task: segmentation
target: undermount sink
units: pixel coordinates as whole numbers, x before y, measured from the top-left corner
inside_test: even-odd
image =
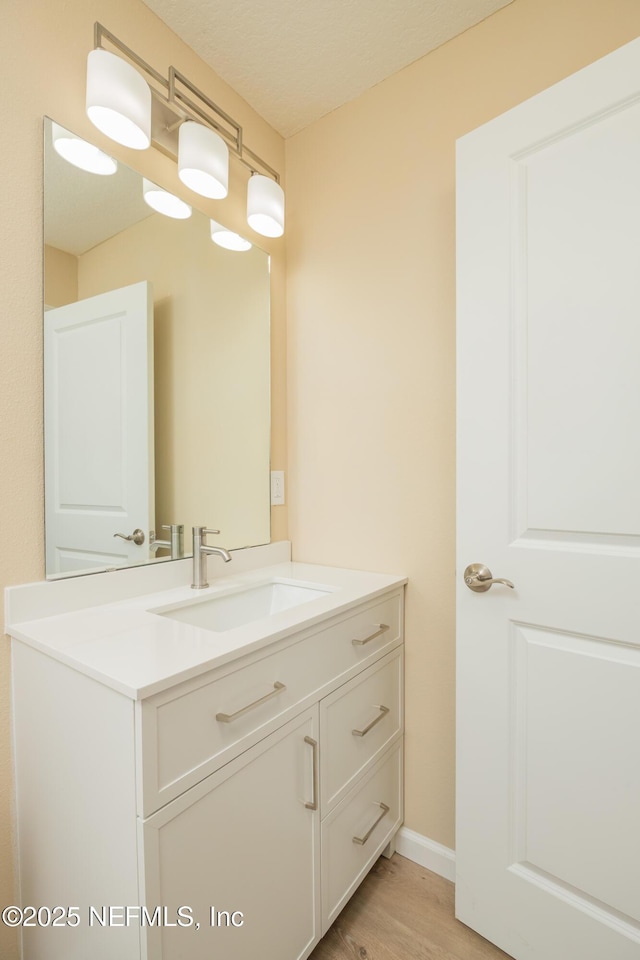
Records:
[[[225,594],[194,599],[173,607],[158,608],[149,611],[184,623],[218,632],[229,630],[319,598],[333,591],[329,588],[323,588],[316,585],[283,580],[273,580]]]

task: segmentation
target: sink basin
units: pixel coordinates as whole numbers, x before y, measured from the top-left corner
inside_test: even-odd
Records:
[[[173,607],[149,611],[184,623],[218,632],[223,632],[319,598],[333,591],[328,588],[323,588],[315,585],[282,580],[272,580],[227,594],[195,599]]]

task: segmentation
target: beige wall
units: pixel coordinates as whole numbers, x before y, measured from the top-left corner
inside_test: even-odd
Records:
[[[172,191],[188,199],[186,189],[179,184],[174,163],[155,150],[142,154],[118,146],[100,136],[84,116],[85,57],[93,45],[93,22],[99,20],[163,73],[172,62],[244,125],[247,144],[275,168],[283,172],[284,150],[282,139],[158,20],[140,0],[24,0],[4,5],[0,41],[0,58],[3,70],[3,117],[12,142],[3,149],[0,171],[0,286],[3,292],[0,346],[3,368],[0,380],[0,450],[3,467],[0,476],[0,526],[4,547],[0,555],[0,586],[40,579],[43,575],[42,434],[42,117],[48,115],[94,142]],[[273,463],[276,468],[285,466],[284,289],[284,241],[260,242],[272,255],[272,373]],[[9,725],[9,644],[4,640],[0,647],[0,904],[11,903],[15,895],[12,875],[11,784]],[[209,207],[212,216],[245,233],[245,169],[232,161],[230,197]],[[17,956],[15,933],[0,924],[0,958],[12,960]],[[274,539],[286,535],[286,508],[274,510]]]
[[[640,4],[635,0],[519,0],[287,141],[288,221],[287,248],[290,530],[296,559],[407,573],[406,746],[406,825],[444,844],[454,846],[454,361],[454,151],[455,139],[631,39],[640,32]]]
[[[151,282],[154,302],[155,412],[155,522],[158,539],[168,538],[159,525],[181,521],[189,535],[193,525],[203,524],[222,530],[216,541],[231,549],[270,541],[269,436],[269,275],[267,254],[255,247],[242,253],[221,249],[209,240],[209,220],[195,214],[188,220],[174,220],[160,214],[153,214],[78,257],[78,296],[82,299],[143,280]]]

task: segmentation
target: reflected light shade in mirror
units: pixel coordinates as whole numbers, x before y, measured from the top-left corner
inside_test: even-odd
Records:
[[[143,177],[143,196],[146,203],[155,211],[175,219],[187,219],[192,215],[192,210],[191,206],[174,195],[166,191],[147,179]]]
[[[279,237],[283,235],[284,229],[284,192],[278,183],[266,176],[254,174],[249,180],[248,185],[247,208],[247,219],[250,227],[257,232],[266,237]]]
[[[228,194],[229,153],[227,144],[214,130],[194,121],[185,121],[179,128],[178,163],[178,174],[181,181],[199,195],[212,199],[224,199]]]
[[[246,251],[250,249],[252,245],[248,240],[238,234],[228,230],[214,220],[210,220],[211,238],[217,245],[226,249],[234,251]]]
[[[103,49],[95,49],[89,53],[87,67],[86,111],[91,122],[105,134],[118,143],[139,150],[148,148],[151,140],[151,91],[146,81],[130,63]]]
[[[113,175],[117,170],[117,164],[116,160],[86,141],[68,131],[53,121],[51,125],[53,147],[59,155],[74,166],[91,173],[102,175]]]

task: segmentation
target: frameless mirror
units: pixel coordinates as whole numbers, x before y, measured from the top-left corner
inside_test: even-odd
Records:
[[[210,540],[229,549],[265,543],[270,540],[270,388],[269,257],[255,246],[243,251],[225,250],[212,242],[209,218],[195,209],[188,219],[174,219],[152,210],[143,199],[143,176],[118,162],[116,173],[101,175],[77,168],[53,150],[51,121],[45,118],[44,221],[45,509],[46,577],[66,576],[169,558],[179,554],[179,525],[184,528],[184,549],[188,555],[193,524],[220,528],[220,536]]]

